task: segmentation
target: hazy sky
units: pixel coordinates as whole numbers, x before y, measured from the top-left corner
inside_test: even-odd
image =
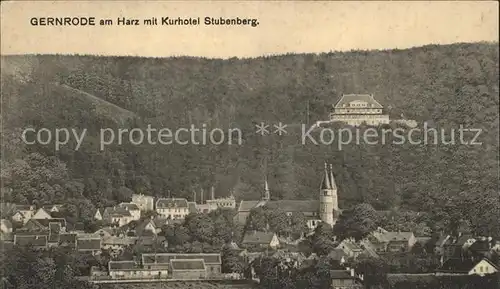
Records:
[[[108,1],[104,2],[20,2],[2,2],[1,19],[1,53],[8,54],[41,53],[45,54],[64,53],[115,55],[163,56],[182,55],[216,57],[246,57],[293,52],[325,52],[337,50],[404,48],[429,44],[446,44],[458,42],[498,41],[498,5],[497,1],[471,2],[257,2],[131,2]],[[216,27],[212,26],[137,26],[51,27],[31,26],[30,17],[50,17],[76,16],[93,16],[97,19],[106,18],[115,20],[119,17],[135,18],[141,20],[152,17],[202,17],[224,17],[257,18],[260,25],[254,28],[249,26]]]

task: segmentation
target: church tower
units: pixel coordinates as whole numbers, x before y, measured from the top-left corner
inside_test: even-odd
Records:
[[[269,201],[270,199],[270,193],[269,186],[267,181],[267,177],[265,180],[264,196],[263,194],[262,200],[265,201]]]
[[[330,164],[330,175],[331,183],[330,183],[332,187],[333,199],[334,206],[333,207],[335,212],[334,213],[339,211],[338,200],[337,188],[335,180],[333,173],[333,166],[334,165]]]
[[[319,202],[321,207],[319,208],[320,214],[320,218],[323,222],[328,224],[332,227],[334,224],[334,211],[338,205],[337,200],[337,191],[335,182],[333,178],[333,173],[328,170],[328,166],[325,162],[324,177],[321,185]]]

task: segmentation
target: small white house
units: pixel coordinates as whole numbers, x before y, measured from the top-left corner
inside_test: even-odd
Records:
[[[43,219],[51,219],[52,217],[49,213],[42,208],[41,208],[36,211],[36,212],[32,217],[32,219],[38,220]]]
[[[470,270],[468,274],[471,275],[477,275],[482,276],[494,273],[499,272],[499,268],[489,260],[485,258],[480,261]]]

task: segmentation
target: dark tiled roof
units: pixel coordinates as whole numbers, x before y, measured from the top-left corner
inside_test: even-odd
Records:
[[[159,253],[157,254],[142,254],[143,264],[154,263],[159,263],[163,264],[168,263],[172,260],[186,260],[199,259],[203,260],[207,264],[221,264],[221,258],[220,254],[215,253],[211,254],[188,254],[166,253]]]
[[[50,234],[48,240],[48,242],[53,243],[58,243],[60,240],[60,236],[57,232],[57,234]]]
[[[315,213],[319,211],[319,200],[279,200],[277,201],[271,201],[267,202],[266,206],[271,209],[278,208],[287,212],[313,212]]]
[[[67,243],[74,244],[76,243],[77,235],[75,234],[61,234],[60,233],[59,238],[60,243]]]
[[[349,271],[343,270],[330,270],[330,278],[335,279],[354,279],[353,275],[352,277]]]
[[[109,265],[109,270],[134,270],[138,269],[138,267],[135,261],[110,261],[108,265]]]
[[[80,250],[100,250],[101,246],[101,239],[99,238],[95,238],[91,239],[77,239],[77,249]]]
[[[123,208],[127,210],[139,210],[139,208],[136,204],[130,203],[122,203],[118,205],[120,206],[119,207]]]
[[[270,244],[275,234],[271,232],[264,232],[256,231],[254,232],[250,232],[246,233],[243,240],[243,244]]]
[[[32,220],[37,222],[40,224],[44,227],[49,228],[50,224],[52,223],[56,223],[60,224],[61,227],[66,227],[66,220],[63,218],[53,218],[49,219],[42,219]]]
[[[254,208],[258,205],[260,201],[248,201],[242,200],[240,203],[239,208],[238,206],[238,211],[243,212],[248,212]]]
[[[33,206],[29,205],[15,205],[15,210],[18,211],[29,211],[33,209]]]
[[[195,259],[189,260],[173,259],[175,260],[171,260],[172,271],[173,270],[205,270],[205,265],[203,259]]]
[[[57,235],[60,231],[61,233],[61,224],[59,223],[50,223],[49,225],[49,229],[51,233],[57,233]]]
[[[119,207],[109,207],[105,209],[103,215],[115,217],[127,217],[131,216],[131,213],[127,210],[123,208]]]
[[[346,255],[343,250],[339,249],[334,249],[327,255],[334,260],[340,261],[343,258],[341,257],[346,257]]]
[[[40,236],[36,235],[37,236],[21,235],[16,235],[15,238],[15,244],[18,245],[22,246],[26,245],[41,246],[47,246],[48,241],[48,237],[44,235]]]
[[[127,246],[135,244],[137,239],[136,237],[118,237],[112,236],[107,238],[102,241],[102,244],[107,245],[112,245]]]
[[[439,267],[437,271],[441,272],[445,272],[464,273],[468,272],[479,262],[477,261],[473,261],[469,259],[463,259],[453,258],[446,261],[445,261],[441,267]]]
[[[156,204],[156,208],[166,208],[173,207],[184,208],[188,208],[188,203],[186,199],[180,198],[161,198],[157,200]]]
[[[367,108],[383,108],[381,104],[375,100],[372,94],[344,94],[336,104],[335,107],[339,108],[343,107],[344,104],[348,105],[350,102],[357,101],[363,101],[368,103],[369,107]]]
[[[469,248],[470,250],[475,252],[488,251],[490,250],[490,242],[486,240],[478,240],[472,244]]]

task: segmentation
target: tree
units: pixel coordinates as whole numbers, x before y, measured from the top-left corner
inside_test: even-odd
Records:
[[[246,222],[246,226],[245,230],[248,231],[254,230],[259,231],[265,231],[267,227],[268,223],[268,219],[267,212],[264,208],[260,207],[253,209],[250,212]]]
[[[215,231],[214,228],[214,223],[212,219],[206,214],[190,214],[186,216],[184,225],[189,231],[190,236],[195,240],[202,242],[210,242],[212,239]]]
[[[222,251],[222,272],[227,273],[236,273],[243,274],[244,268],[244,264],[237,251],[227,247],[225,247]]]
[[[388,264],[381,259],[369,257],[367,258],[360,258],[356,261],[355,268],[356,272],[363,275],[365,284],[370,288],[378,288],[375,286],[382,286],[382,288],[387,288],[387,274],[389,270]]]
[[[334,237],[333,235],[332,228],[328,224],[324,223],[320,223],[315,230],[315,231],[311,238],[311,243],[313,252],[320,256],[324,256],[329,254],[335,247],[335,242],[333,241]]]
[[[372,206],[368,204],[359,204],[348,210],[343,212],[333,229],[336,236],[341,240],[351,237],[355,238],[356,240],[360,240],[373,231],[377,228],[378,220],[378,214]]]

